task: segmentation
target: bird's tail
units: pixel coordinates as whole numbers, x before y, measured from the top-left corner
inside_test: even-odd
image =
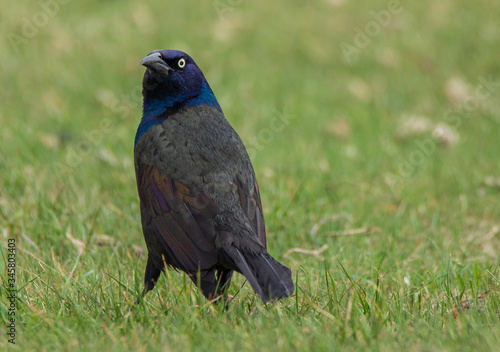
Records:
[[[286,267],[274,259],[270,254],[266,252],[246,254],[234,247],[224,249],[236,266],[238,271],[245,276],[253,289],[261,298],[265,302],[270,300],[286,298],[292,294],[294,290],[294,286],[290,269]]]

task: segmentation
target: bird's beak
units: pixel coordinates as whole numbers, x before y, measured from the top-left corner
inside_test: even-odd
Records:
[[[171,69],[161,58],[161,54],[157,52],[154,52],[143,58],[140,64],[155,72],[166,74],[168,74]]]

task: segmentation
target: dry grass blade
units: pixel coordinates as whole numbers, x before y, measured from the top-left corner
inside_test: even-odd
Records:
[[[287,251],[284,255],[285,258],[289,256],[293,253],[298,253],[316,256],[317,257],[321,259],[324,259],[321,255],[321,253],[327,249],[328,245],[324,244],[326,245],[324,245],[318,249],[314,250],[309,250],[301,248],[293,248]]]
[[[363,228],[348,229],[348,230],[333,232],[328,234],[328,236],[350,236],[367,234],[378,233],[382,232],[380,228],[376,227],[361,227]]]

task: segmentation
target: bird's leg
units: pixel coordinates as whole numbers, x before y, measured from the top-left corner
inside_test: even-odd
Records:
[[[162,270],[155,267],[153,263],[153,262],[149,256],[145,272],[145,278],[144,282],[145,286],[141,294],[141,297],[136,300],[135,304],[138,305],[141,299],[143,299],[147,292],[151,291],[155,286],[160,275]]]
[[[228,291],[231,281],[233,270],[217,270],[217,286],[216,290],[217,294],[217,300],[214,302],[217,304],[224,301],[224,306],[227,311],[228,307]]]
[[[209,270],[199,271],[195,274],[190,274],[189,276],[194,283],[200,288],[204,296],[210,301],[217,304],[222,300],[225,302],[227,301],[227,289],[229,285],[232,274],[232,270],[224,271],[218,269],[216,278],[215,269],[211,269]]]
[[[233,272],[233,270],[218,270],[217,275],[217,296],[222,297],[225,302],[227,302],[228,292],[229,287],[230,285]]]

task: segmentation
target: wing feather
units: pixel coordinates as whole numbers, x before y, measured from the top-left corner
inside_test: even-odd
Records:
[[[205,191],[197,193],[185,185],[171,179],[152,166],[142,164],[139,168],[137,176],[139,195],[142,205],[142,210],[147,213],[142,215],[150,220],[156,242],[160,243],[164,255],[168,264],[187,272],[196,272],[199,268],[206,269],[215,265],[217,260],[217,252],[214,245],[215,231],[213,219],[218,214],[218,208]],[[145,233],[146,241],[148,241],[148,237]]]
[[[244,186],[240,181],[238,184],[238,193],[240,201],[241,207],[244,213],[248,220],[253,231],[257,237],[262,246],[266,249],[266,233],[264,219],[261,202],[257,180],[255,180],[253,188],[249,192],[245,190]]]

